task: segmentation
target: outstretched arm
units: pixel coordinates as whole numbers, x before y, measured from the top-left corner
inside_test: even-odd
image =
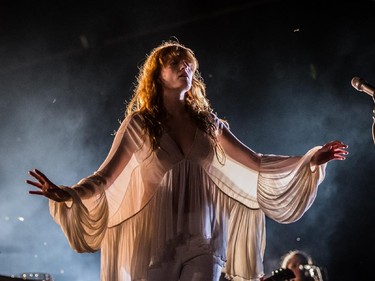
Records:
[[[255,152],[244,144],[223,124],[222,133],[218,138],[220,143],[223,147],[226,153],[232,158],[244,165],[255,170],[259,170],[255,167],[258,167],[260,160],[262,154]],[[311,159],[311,164],[317,166],[324,164],[332,160],[345,160],[348,154],[347,147],[349,146],[337,140],[334,140],[323,145],[314,155]]]
[[[222,130],[220,135],[218,136],[218,140],[225,152],[228,156],[244,165],[249,168],[253,170],[258,171],[261,157],[261,154],[255,152],[243,143],[230,131],[228,127],[223,124]]]
[[[103,188],[107,189],[115,180],[129,161],[132,155],[137,148],[141,140],[141,122],[139,116],[129,116],[128,119],[124,120],[115,136],[113,143],[108,155],[97,171],[90,176],[83,179],[78,183],[72,186],[72,188],[77,195],[82,199],[87,199],[96,194],[103,192]],[[40,171],[36,169],[28,173],[36,180],[26,180],[26,183],[38,188],[39,190],[33,191],[29,191],[30,194],[41,195],[58,202],[63,202],[72,199],[72,196],[68,187],[57,186],[52,182]]]

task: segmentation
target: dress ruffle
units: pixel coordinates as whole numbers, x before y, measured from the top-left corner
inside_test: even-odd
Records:
[[[307,152],[304,156],[292,157],[269,155],[262,155],[259,171],[254,171],[227,156],[224,166],[217,161],[211,143],[203,132],[199,130],[190,153],[186,156],[180,154],[171,139],[165,136],[161,140],[161,148],[150,154],[149,144],[143,138],[141,119],[134,118],[125,120],[117,134],[109,155],[96,174],[104,177],[103,181],[83,180],[72,188],[66,188],[72,196],[73,201],[64,203],[50,202],[50,211],[56,222],[60,224],[72,248],[79,252],[101,251],[101,281],[120,281],[147,280],[148,268],[173,257],[175,246],[193,242],[211,250],[213,255],[223,262],[223,271],[227,277],[236,280],[259,280],[263,275],[263,256],[265,248],[265,215],[284,224],[298,220],[311,205],[315,198],[318,186],[324,176],[325,165],[319,166],[315,172],[311,171],[310,160],[317,147]],[[83,199],[82,190],[89,185],[96,195]],[[124,152],[124,145],[133,147],[131,154]]]

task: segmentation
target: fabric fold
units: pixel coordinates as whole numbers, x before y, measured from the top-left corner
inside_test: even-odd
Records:
[[[324,177],[325,165],[311,167],[310,159],[319,147],[314,148],[302,156],[291,157],[274,155],[262,155],[259,170],[250,169],[229,156],[227,150],[225,163],[220,163],[217,159],[211,139],[202,131],[198,129],[189,155],[181,155],[172,140],[165,135],[161,136],[159,149],[151,151],[149,141],[145,138],[142,117],[130,116],[121,124],[109,153],[104,162],[93,175],[84,179],[72,188],[61,187],[71,194],[72,200],[65,203],[50,202],[50,213],[63,230],[72,248],[78,252],[88,252],[101,251],[101,281],[120,281],[147,280],[147,271],[149,267],[173,258],[175,246],[187,243],[195,243],[199,246],[211,249],[212,254],[223,262],[223,271],[229,279],[258,281],[263,275],[263,257],[266,242],[265,221],[266,216],[282,223],[289,223],[297,220],[308,210],[315,199],[318,187]]]

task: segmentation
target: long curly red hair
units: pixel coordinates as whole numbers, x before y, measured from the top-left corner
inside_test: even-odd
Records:
[[[192,85],[185,97],[185,105],[187,110],[199,128],[209,135],[214,144],[215,150],[219,149],[224,156],[221,146],[217,143],[217,139],[216,135],[217,127],[213,110],[206,96],[206,86],[199,71],[199,65],[194,53],[191,49],[186,47],[178,42],[172,41],[166,41],[155,48],[146,56],[146,60],[139,69],[139,73],[136,80],[133,96],[127,106],[126,113],[128,115],[136,113],[140,114],[144,118],[146,132],[150,139],[153,151],[159,147],[159,141],[163,131],[163,123],[167,117],[166,110],[163,103],[162,92],[162,87],[158,79],[162,68],[171,60],[179,61],[183,59],[189,62],[192,66],[193,74],[192,81]]]

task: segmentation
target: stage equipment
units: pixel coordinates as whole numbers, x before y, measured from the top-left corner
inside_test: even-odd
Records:
[[[279,269],[272,271],[272,276],[271,276],[263,280],[266,281],[288,281],[294,278],[295,276],[292,270],[288,269],[289,268],[283,269],[285,268],[279,268]]]
[[[328,275],[325,269],[316,265],[306,264],[308,265],[300,265],[299,268],[300,270],[304,271],[306,277],[310,277],[313,281],[328,281]]]
[[[53,276],[47,273],[35,272],[26,272],[18,275],[14,275],[10,276],[0,275],[0,281],[31,281],[29,280],[38,281],[54,281]]]

